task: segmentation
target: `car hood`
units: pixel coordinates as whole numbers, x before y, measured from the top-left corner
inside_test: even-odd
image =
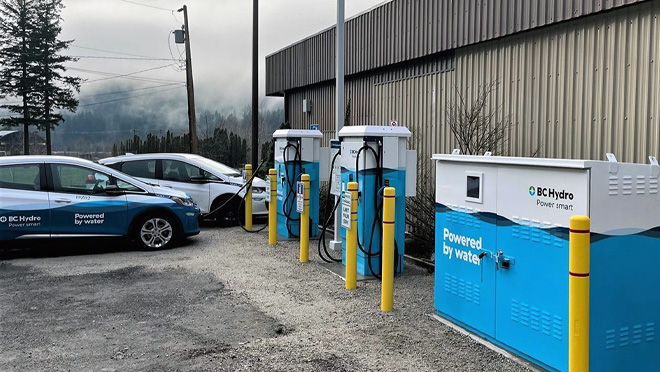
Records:
[[[266,188],[266,182],[262,179],[256,176],[253,180],[253,187],[258,188]],[[243,185],[244,183],[242,177],[229,177],[229,179],[230,183],[239,185]]]
[[[152,190],[151,190],[153,194],[160,195],[167,197],[173,197],[180,198],[184,199],[189,198],[191,197],[185,193],[181,191],[170,188],[165,187],[161,187],[149,186]]]

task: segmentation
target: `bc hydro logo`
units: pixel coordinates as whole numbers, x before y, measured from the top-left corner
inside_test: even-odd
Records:
[[[7,217],[3,216],[1,217],[0,218],[0,223],[5,223],[7,221]]]
[[[530,186],[528,190],[530,196],[544,197],[553,199],[558,200],[574,200],[574,194],[565,190],[551,188],[545,187],[538,187]]]

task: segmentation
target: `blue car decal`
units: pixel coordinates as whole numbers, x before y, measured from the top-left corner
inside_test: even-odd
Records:
[[[193,205],[180,205],[168,197],[152,194],[126,195],[116,196],[109,200],[76,200],[76,194],[68,194],[2,189],[2,198],[0,198],[0,240],[11,240],[24,237],[42,237],[66,235],[131,235],[131,224],[138,216],[151,211],[168,211],[170,216],[176,216],[177,227],[185,235],[192,235],[199,232],[198,219],[200,211],[198,207]],[[53,200],[64,195],[71,200],[65,204],[58,204]],[[98,196],[84,196],[83,199],[92,199]],[[35,202],[35,198],[41,199]]]

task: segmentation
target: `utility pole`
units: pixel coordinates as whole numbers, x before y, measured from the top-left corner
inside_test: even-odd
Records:
[[[337,15],[336,38],[336,106],[335,139],[339,139],[338,133],[342,129],[344,122],[344,96],[345,92],[344,83],[344,69],[345,37],[345,0],[337,0]],[[334,239],[329,243],[332,249],[337,251],[341,250],[342,240],[340,233],[341,221],[341,214],[339,211],[335,213],[334,228]],[[339,197],[335,196],[335,203],[338,203]]]
[[[46,155],[52,155],[51,134],[51,125],[50,121],[51,107],[50,97],[51,93],[47,91],[44,91],[45,101],[44,110],[45,110],[44,114],[44,118],[46,123],[45,131],[46,137]],[[50,71],[48,63],[48,57],[46,57],[46,81],[50,81]]]
[[[256,173],[259,160],[258,156],[259,148],[259,144],[258,137],[259,133],[258,116],[258,0],[253,0],[253,22],[252,45],[252,101],[251,105],[252,115],[251,164]]]
[[[187,13],[187,5],[182,5],[183,7],[177,11],[179,12],[183,11],[184,17],[184,27],[186,59],[186,79],[188,103],[189,132],[190,142],[190,153],[194,154],[198,153],[197,141],[196,120],[194,97],[194,91],[192,70],[190,42],[188,16]]]

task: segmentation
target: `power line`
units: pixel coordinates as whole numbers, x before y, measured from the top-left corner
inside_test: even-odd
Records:
[[[125,100],[141,97],[155,94],[177,89],[183,88],[183,86],[181,86],[177,87],[171,88],[149,93],[127,97],[111,100],[92,103],[89,104],[79,105],[79,107],[84,107],[102,104],[115,102]]]
[[[96,74],[104,76],[124,76],[125,74],[120,73],[116,73],[104,71],[95,70],[79,68],[75,67],[67,67],[68,70],[70,70],[89,73]],[[154,68],[150,69],[142,70],[140,71],[146,71],[154,69],[163,68],[171,65],[169,64],[165,64],[167,65],[158,66]]]
[[[179,86],[184,87],[186,83],[182,82],[176,83],[170,83],[141,88],[132,89],[128,90],[111,92],[94,94],[82,95],[77,98],[83,99],[91,97],[116,94],[127,93],[137,91],[149,90],[159,88],[170,86]],[[11,104],[21,104],[23,101],[5,102],[0,101],[0,105]]]
[[[92,74],[97,74],[103,76],[109,76],[113,78],[140,81],[147,83],[155,83],[159,84],[164,83],[178,83],[185,84],[185,81],[172,80],[164,79],[150,78],[139,76],[123,76],[118,74],[104,73],[100,71],[97,72],[93,71],[80,71],[85,72]],[[83,84],[88,82],[84,81],[83,80]],[[73,69],[72,67],[68,69]]]
[[[88,47],[77,45],[72,44],[69,46],[77,48],[103,52],[121,55],[132,56],[132,57],[151,58],[158,58],[149,56],[141,55],[127,53],[119,52],[108,50],[101,49]]]
[[[94,131],[60,131],[55,133],[60,135],[75,134],[91,134],[114,133],[118,133],[131,132],[129,133],[141,132],[145,134],[155,133],[156,132],[163,133],[167,131],[176,136],[179,136],[183,134],[187,134],[187,131],[175,131],[171,129],[134,129],[116,130]],[[161,136],[165,136],[162,133]]]
[[[181,81],[170,80],[166,79],[152,78],[137,76],[131,76],[133,75],[144,72],[167,67],[172,65],[168,64],[166,65],[160,66],[150,69],[143,70],[127,74],[120,74],[101,71],[77,68],[73,67],[68,67],[69,70],[77,71],[86,73],[95,74],[103,76],[107,76],[107,78],[91,80],[83,82],[83,84],[93,82],[118,78],[147,82],[156,83],[185,83]]]
[[[117,94],[138,91],[147,90],[164,87],[167,86],[173,86],[175,85],[186,84],[182,82],[180,83],[172,83],[153,86],[128,90],[103,93],[84,95],[79,97],[80,99],[89,97],[98,96]]]
[[[102,81],[117,78],[125,77],[134,75],[159,69],[169,67],[173,64],[166,64],[168,65],[164,65],[152,68],[142,70],[130,73],[124,74],[113,74],[110,76],[103,78],[102,78],[91,80],[86,81],[85,83],[88,83]]]
[[[176,16],[176,14],[174,10],[172,10],[172,16],[173,16],[176,23],[181,24],[184,22],[178,20]]]
[[[82,69],[73,67],[66,67],[69,69],[75,71],[100,75],[120,78],[119,77],[131,80],[135,80],[139,81],[159,83],[167,82],[178,83],[183,83],[185,82],[163,79],[142,77],[136,76],[124,76],[127,74],[121,74],[99,71],[86,69]],[[170,66],[169,64],[165,66]]]
[[[152,86],[140,88],[118,91],[102,93],[92,94],[88,94],[82,95],[78,97],[80,99],[90,97],[116,94],[132,92],[136,91],[147,90],[164,87],[169,86],[174,86],[178,85],[185,86],[185,82],[173,82]],[[0,105],[14,105],[23,103],[23,101],[0,101]]]
[[[127,0],[118,0],[120,1],[133,4],[136,5],[152,8],[166,11],[170,12],[174,11],[172,9],[168,9],[155,6],[141,3],[133,1]]]
[[[120,130],[100,131],[62,131],[58,133],[62,135],[69,134],[90,134],[111,133],[121,133],[125,132],[144,131],[146,134],[146,131],[141,129],[128,129],[124,130]]]
[[[131,60],[154,61],[173,61],[173,59],[167,58],[162,58],[140,57],[141,58],[133,57],[123,57],[101,56],[95,56],[73,55],[67,55],[66,57],[81,59],[101,59],[124,60]]]

